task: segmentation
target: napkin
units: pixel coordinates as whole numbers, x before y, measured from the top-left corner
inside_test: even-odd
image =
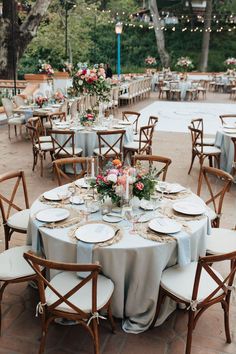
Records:
[[[84,264],[91,264],[92,262],[93,250],[94,244],[92,243],[87,243],[82,241],[78,241],[77,244],[77,263]],[[77,274],[80,278],[84,278],[88,276],[91,273],[89,272],[77,272]]]
[[[27,233],[27,244],[31,243],[32,247],[32,250],[37,253],[41,251],[42,246],[41,242],[40,229],[40,227],[44,224],[36,219],[34,219],[29,222]]]
[[[177,239],[178,257],[178,263],[180,267],[184,267],[185,266],[191,262],[191,250],[190,239],[190,235],[183,231],[180,231],[180,232],[173,234],[172,234],[168,236],[173,236]]]

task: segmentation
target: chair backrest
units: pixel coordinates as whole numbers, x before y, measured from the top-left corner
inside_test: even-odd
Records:
[[[91,166],[92,158],[82,157],[71,157],[67,158],[64,158],[53,161],[53,164],[55,168],[55,172],[57,177],[58,183],[59,186],[64,185],[63,181],[66,183],[75,181],[76,179],[84,177],[84,175],[89,171],[87,170],[91,170]],[[65,171],[66,166],[70,166],[70,172],[68,175]]]
[[[81,289],[90,281],[92,281],[91,292],[86,295],[91,297],[92,313],[96,313],[97,311],[97,282],[98,274],[101,270],[101,266],[94,264],[85,264],[63,263],[56,262],[38,257],[29,252],[24,253],[24,257],[28,263],[36,273],[39,291],[40,300],[41,304],[46,304],[46,296],[45,291],[49,289],[55,296],[55,300],[47,306],[47,311],[52,312],[56,311],[58,316],[60,312],[57,307],[62,304],[67,305],[69,314],[70,312],[78,314],[81,318],[86,319],[91,318],[91,313],[87,313],[85,312],[70,301],[70,297],[77,293]],[[42,269],[46,269],[47,271],[54,270],[68,272],[68,277],[70,273],[85,272],[90,272],[90,274],[82,279],[78,277],[78,282],[72,284],[70,289],[65,294],[56,289],[55,288],[46,277],[42,271]],[[80,296],[80,293],[77,294]],[[62,313],[63,318],[63,312]]]
[[[29,124],[30,125],[36,128],[37,132],[38,132],[38,136],[42,136],[45,135],[45,130],[42,124],[42,121],[40,117],[32,117],[28,119],[26,126],[28,128]]]
[[[25,100],[19,95],[17,95],[13,97],[13,99],[17,107],[25,105]]]
[[[236,121],[236,114],[227,114],[223,115],[220,115],[219,117],[221,121],[222,125],[227,124],[227,122],[233,119]]]
[[[204,299],[201,300],[201,308],[208,305],[212,300],[217,298],[217,297],[221,298],[225,298],[231,292],[233,288],[233,283],[236,270],[236,251],[229,253],[220,255],[200,257],[198,263],[196,271],[192,294],[192,304],[198,297],[198,292],[201,279],[201,276],[204,271],[208,273],[208,277],[209,275],[215,283],[215,287],[213,286],[211,293]],[[230,261],[231,265],[230,270],[222,278],[212,270],[212,263],[216,264],[224,261]]]
[[[148,125],[155,125],[155,127],[158,122],[159,120],[159,117],[155,116],[149,116]]]
[[[112,131],[98,131],[97,133],[99,145],[99,154],[105,158],[108,158],[111,154],[116,156],[118,159],[123,148],[123,139],[125,132],[125,130],[116,130]],[[102,153],[102,148],[106,147],[106,149],[105,153]],[[118,153],[116,148],[118,147],[119,151]]]
[[[205,202],[207,205],[212,203],[214,207],[214,210],[217,216],[215,220],[213,220],[213,227],[219,227],[221,214],[225,195],[226,192],[229,191],[233,178],[230,174],[226,172],[216,168],[206,166],[202,166],[198,184],[198,189],[197,193],[200,197],[203,181],[205,181],[210,197]]]
[[[2,98],[2,103],[6,114],[8,119],[13,117],[13,112],[14,106],[12,101],[8,98]]]
[[[142,154],[148,151],[152,146],[152,139],[155,126],[156,125],[148,125],[140,128],[139,137],[139,143],[138,154]]]
[[[54,159],[56,159],[63,154],[63,157],[71,157],[75,155],[75,142],[74,135],[75,137],[75,132],[70,130],[60,130],[53,129],[49,131],[49,135],[51,136],[53,147],[53,151]],[[68,152],[67,147],[72,147],[71,151]]]
[[[17,171],[5,173],[0,175],[0,206],[3,222],[5,224],[11,214],[12,210],[19,211],[23,210],[23,208],[19,206],[16,200],[17,192],[19,191],[19,187],[22,186],[25,206],[28,210],[29,206],[28,195],[24,171],[20,170],[22,171]]]
[[[149,170],[156,168],[157,172],[156,173],[156,177],[158,177],[162,175],[162,181],[165,181],[169,165],[171,164],[172,160],[169,158],[161,156],[153,155],[134,155],[133,158],[133,165],[136,165],[137,162],[143,162],[147,161],[149,164]],[[159,165],[161,165],[161,169],[158,168]]]
[[[139,112],[131,111],[123,111],[122,114],[122,120],[124,120],[132,123],[134,126],[135,133],[137,134],[138,130],[138,122],[141,114]]]
[[[190,129],[192,144],[192,149],[195,150],[198,148],[200,148],[200,152],[203,153],[203,133],[202,129],[198,129],[191,127],[193,126],[188,126],[189,131]],[[199,149],[198,150],[199,152]]]
[[[203,120],[202,118],[194,118],[196,119],[192,119],[191,122],[191,126],[195,129],[197,129],[202,130],[203,133]]]

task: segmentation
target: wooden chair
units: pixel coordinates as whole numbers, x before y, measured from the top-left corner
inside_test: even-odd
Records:
[[[53,129],[53,121],[55,120],[66,121],[67,113],[68,102],[66,100],[61,107],[60,107],[58,111],[49,113],[46,114],[45,119],[46,117],[46,122],[43,122],[43,125],[46,131]]]
[[[203,166],[201,170],[198,186],[197,194],[200,196],[202,187],[203,181],[205,181],[208,191],[211,197],[205,201],[207,205],[212,203],[214,208],[214,213],[212,218],[212,227],[219,227],[225,193],[229,190],[233,180],[232,176],[226,172],[216,168]],[[213,180],[215,182],[213,185]]]
[[[41,142],[38,132],[37,128],[32,125],[27,123],[26,127],[31,139],[32,145],[33,158],[33,162],[32,171],[34,171],[36,164],[37,166],[38,156],[40,159],[40,174],[42,178],[43,176],[43,161],[46,157],[46,153],[50,153],[51,159],[53,159],[53,146],[52,141],[48,142]]]
[[[123,111],[122,114],[122,120],[127,121],[132,123],[134,127],[134,133],[137,134],[138,132],[138,125],[139,119],[141,114],[137,112],[133,111]]]
[[[159,120],[159,117],[155,116],[149,116],[148,124],[146,125],[155,125],[156,126]]]
[[[58,183],[59,186],[64,185],[62,184],[72,182],[79,178],[82,178],[87,173],[88,165],[90,165],[92,160],[91,158],[83,157],[70,157],[68,158],[64,158],[53,161],[54,169],[55,172],[57,177]],[[69,165],[71,170],[69,174],[65,172],[65,167],[67,166]],[[64,183],[63,182],[64,179]]]
[[[48,142],[52,142],[51,137],[47,135],[46,134],[44,127],[40,118],[41,117],[33,117],[28,119],[26,129],[28,125],[31,125],[36,128],[38,135],[39,140],[41,143]]]
[[[24,254],[26,260],[35,272],[37,276],[40,300],[37,306],[38,311],[41,316],[42,324],[41,340],[39,354],[44,352],[47,333],[49,325],[57,318],[64,318],[70,320],[76,321],[86,329],[92,337],[94,348],[94,353],[99,354],[99,336],[98,327],[99,319],[105,318],[99,314],[99,310],[106,310],[111,324],[112,331],[116,330],[112,315],[111,308],[111,299],[114,289],[114,285],[112,281],[104,276],[98,274],[101,270],[101,266],[96,264],[84,264],[60,263],[40,258],[28,252]],[[61,272],[55,275],[49,282],[40,270],[40,267],[45,267],[46,270],[57,270]],[[77,272],[89,272],[91,273],[83,278],[78,277]]]
[[[152,141],[155,125],[147,125],[149,126],[144,126],[140,128],[139,137],[139,141],[135,141],[128,143],[124,145],[124,160],[128,154],[132,155],[136,153],[140,155],[145,154],[151,154],[152,152]]]
[[[94,153],[97,157],[98,155],[100,169],[105,164],[103,163],[111,159],[115,159],[117,158],[122,160],[123,138],[124,138],[125,130],[115,130],[113,131],[98,131],[97,134],[99,146],[98,148],[94,149]]]
[[[170,91],[170,99],[175,100],[179,100],[180,102],[181,98],[181,91],[179,87],[179,83],[178,81],[174,81],[169,83]]]
[[[166,95],[166,99],[169,99],[170,97],[170,89],[168,85],[167,87],[163,80],[162,80],[160,81],[159,81],[158,85],[159,95],[159,99],[164,98],[164,94]]]
[[[172,163],[171,159],[162,156],[152,155],[134,155],[133,158],[133,165],[135,166],[138,161],[142,162],[146,161],[149,162],[149,167],[150,169],[154,168],[158,168],[155,166],[159,165],[164,166],[160,169],[161,170],[157,169],[157,177],[161,175],[162,175],[162,181],[165,181],[169,165]]]
[[[53,159],[55,160],[61,158],[65,158],[77,156],[81,156],[83,151],[81,147],[75,147],[75,132],[70,130],[68,130],[55,129],[49,131],[50,136],[51,136],[53,148]]]
[[[203,133],[201,129],[196,129],[189,125],[188,129],[189,129],[191,133],[192,145],[192,155],[190,167],[188,173],[189,175],[190,173],[196,156],[199,158],[200,168],[201,169],[203,165],[205,159],[208,158],[210,166],[212,166],[213,158],[214,158],[219,169],[220,167],[220,159],[221,151],[218,147],[212,146],[205,146],[203,143]]]
[[[202,98],[205,99],[206,99],[207,86],[208,82],[207,80],[200,80],[198,84],[197,90],[197,94],[198,98],[201,92],[202,94]]]
[[[13,172],[5,173],[0,175],[0,186],[1,190],[0,195],[0,208],[2,216],[2,220],[4,228],[5,240],[5,249],[9,249],[9,242],[14,231],[15,232],[27,234],[30,210],[29,212],[29,205],[27,189],[26,183],[25,176],[23,171],[15,171]],[[19,193],[20,186],[22,186],[25,206],[25,209],[19,206],[16,200],[16,196],[20,194]],[[14,209],[15,213],[11,213]]]
[[[25,123],[25,116],[14,113],[14,107],[13,103],[10,99],[6,98],[2,98],[2,103],[7,117],[8,129],[8,136],[11,140],[10,131],[11,126],[14,126],[15,134],[16,137],[17,135],[17,127],[21,128],[20,129],[20,134],[22,137],[22,127]]]
[[[215,138],[208,138],[204,137],[204,133],[203,120],[202,118],[196,118],[191,120],[191,126],[195,129],[197,129],[202,130],[203,138],[203,145],[208,146],[214,146],[215,140]],[[200,141],[197,142],[201,143]]]
[[[232,252],[224,255],[210,256],[200,257],[198,262],[192,262],[184,267],[175,266],[167,268],[162,274],[155,317],[154,318],[151,327],[154,327],[163,302],[167,296],[168,297],[177,302],[186,306],[188,313],[188,328],[185,354],[191,354],[192,334],[197,322],[200,317],[208,308],[217,303],[221,304],[224,314],[225,331],[227,343],[231,343],[231,339],[229,325],[229,311],[231,292],[233,289],[233,282],[236,270],[236,252]],[[231,267],[226,276],[224,277],[217,271],[211,267],[212,263],[219,263],[227,260],[231,262]]]
[[[221,121],[222,125],[227,124],[227,122],[231,121],[233,119],[235,123],[236,121],[236,114],[226,114],[224,115],[220,115],[219,117]]]

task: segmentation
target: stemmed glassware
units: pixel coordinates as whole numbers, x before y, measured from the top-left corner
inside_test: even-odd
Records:
[[[167,186],[165,182],[159,182],[159,184],[158,185],[161,192],[161,199],[162,201],[164,197],[164,193],[167,189]]]

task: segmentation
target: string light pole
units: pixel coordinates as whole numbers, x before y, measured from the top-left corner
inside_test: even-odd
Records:
[[[120,79],[121,71],[121,44],[120,39],[121,41],[121,35],[123,27],[122,23],[121,22],[117,22],[115,26],[115,31],[117,35],[117,71],[118,79]]]

